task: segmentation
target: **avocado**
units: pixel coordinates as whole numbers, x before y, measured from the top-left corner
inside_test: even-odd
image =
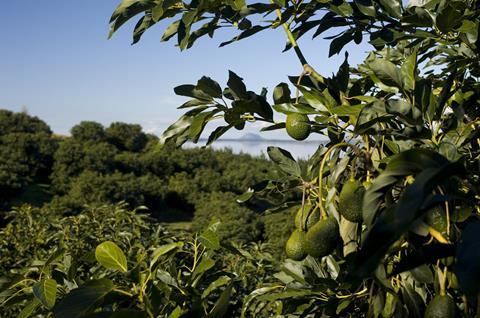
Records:
[[[303,208],[301,206],[298,210],[295,216],[295,224],[296,228],[302,230],[306,231],[310,228],[316,223],[317,223],[320,218],[320,212],[317,206],[314,206],[312,210],[312,205],[308,204],[305,204]],[[303,220],[302,218],[303,215]]]
[[[434,229],[443,235],[446,235],[447,231],[447,222],[446,213],[443,208],[439,205],[436,206],[428,210],[425,214],[425,219],[424,217],[425,223],[426,223]]]
[[[319,221],[308,230],[305,239],[305,249],[308,254],[315,257],[323,257],[332,253],[335,248],[341,239],[339,231],[339,226],[337,220],[333,217],[329,217]]]
[[[306,233],[304,231],[298,230],[294,230],[288,240],[287,240],[285,249],[287,257],[291,259],[299,261],[299,260],[303,260],[307,255],[305,251],[305,237]]]
[[[289,136],[297,140],[302,140],[306,139],[309,135],[311,131],[311,127],[309,123],[309,119],[307,115],[303,114],[295,113],[291,113],[287,115],[286,122],[286,130]]]
[[[450,296],[446,295],[436,295],[430,302],[427,307],[425,313],[424,318],[454,318],[456,313],[456,306],[454,300]]]
[[[345,182],[339,195],[339,199],[338,208],[340,214],[346,219],[352,222],[360,222],[363,220],[362,213],[363,198],[366,190],[365,188],[359,180],[351,179]]]

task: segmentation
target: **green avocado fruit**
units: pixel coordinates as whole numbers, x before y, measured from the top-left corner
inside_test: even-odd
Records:
[[[299,261],[304,259],[307,255],[306,251],[305,250],[305,240],[306,232],[299,230],[294,230],[288,240],[287,240],[285,249],[287,257],[291,259]]]
[[[430,302],[427,307],[425,313],[424,318],[454,318],[456,313],[456,307],[454,301],[450,296],[446,295],[436,295]]]
[[[362,222],[363,218],[362,213],[363,198],[366,190],[365,188],[359,180],[351,179],[345,182],[339,195],[339,199],[338,208],[339,212],[343,217],[349,221],[354,222]]]
[[[286,122],[286,130],[289,136],[296,140],[305,140],[309,135],[311,131],[311,127],[309,123],[309,119],[307,115],[303,114],[295,113],[291,113],[287,115]]]
[[[443,235],[446,235],[447,231],[447,220],[446,213],[443,208],[439,205],[438,205],[426,211],[424,219],[427,224],[437,231]]]
[[[303,208],[303,210],[301,206],[298,210],[295,216],[295,225],[297,229],[301,230],[306,231],[319,221],[320,217],[320,212],[317,206],[311,207],[313,206],[309,204],[305,204]]]
[[[305,249],[308,254],[314,257],[323,257],[331,254],[340,241],[341,239],[339,230],[339,226],[337,220],[333,217],[329,217],[319,221],[308,230],[305,237]]]

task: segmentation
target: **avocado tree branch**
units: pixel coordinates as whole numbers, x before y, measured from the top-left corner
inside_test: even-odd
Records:
[[[304,69],[304,74],[311,76],[317,81],[325,85],[325,80],[323,76],[316,72],[314,68],[310,66],[305,57],[288,25],[285,23],[283,23],[282,26],[291,45]],[[280,21],[281,21],[282,17],[281,9],[276,9],[275,11]],[[270,0],[272,4],[274,0]]]

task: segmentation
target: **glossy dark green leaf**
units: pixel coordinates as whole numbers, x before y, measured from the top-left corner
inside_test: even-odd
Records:
[[[117,7],[113,13],[110,19],[111,28],[109,36],[110,37],[126,22],[131,18],[135,16],[140,13],[152,8],[157,5],[156,0],[123,0]]]
[[[233,127],[230,125],[226,125],[228,126],[220,126],[215,129],[210,135],[208,138],[206,145],[209,145],[218,139],[230,129]]]
[[[42,305],[48,308],[52,308],[55,304],[56,299],[57,295],[57,282],[52,279],[44,279],[34,285],[32,289],[33,289],[33,293],[36,298],[42,303]]]
[[[418,173],[426,169],[438,169],[448,165],[449,161],[439,154],[431,150],[425,149],[416,149],[403,152],[395,155],[391,157],[384,171],[376,178],[371,186],[366,191],[363,203],[363,218],[366,225],[368,226],[372,225],[383,199],[392,186],[400,179],[406,176]]]
[[[77,288],[68,293],[54,309],[55,318],[80,318],[91,312],[95,307],[114,287],[113,283],[107,279],[100,279],[98,280],[92,280]]]
[[[350,30],[343,33],[343,34],[336,38],[332,40],[330,44],[329,53],[329,57],[339,53],[344,47],[346,45],[353,40],[354,36],[354,32]]]
[[[426,10],[420,7],[414,7],[413,9],[409,10],[407,15],[403,16],[401,20],[403,24],[413,25],[418,26],[431,27],[433,23],[433,19],[429,12]]]
[[[146,15],[140,19],[136,25],[133,34],[133,40],[132,45],[138,42],[145,31],[149,28],[155,24],[155,23],[152,18],[151,15]]]
[[[415,87],[416,80],[417,60],[417,55],[415,51],[414,53],[409,56],[401,67],[401,73],[403,80],[403,86],[405,90],[413,91]]]
[[[350,73],[350,69],[348,61],[348,52],[345,52],[345,57],[344,61],[341,65],[337,73],[333,78],[332,80],[335,84],[335,88],[340,91],[346,93],[348,88]]]
[[[267,153],[271,160],[277,164],[281,170],[290,175],[301,178],[301,169],[299,165],[288,151],[285,150],[278,147],[273,147],[271,146],[267,148]]]
[[[18,314],[17,318],[27,318],[32,316],[37,309],[41,304],[39,300],[36,297],[28,302]]]
[[[375,59],[368,64],[369,68],[373,71],[376,77],[385,85],[400,88],[402,88],[403,84],[402,76],[400,70],[391,62],[387,60],[383,59]]]
[[[437,14],[435,21],[438,29],[444,33],[447,33],[451,31],[455,28],[460,26],[462,21],[463,13],[455,9],[447,3],[448,5],[440,6],[440,10]]]
[[[186,85],[181,85],[174,88],[175,95],[176,94],[182,96],[190,97],[202,100],[208,101],[212,99],[212,97],[197,87],[197,86],[189,84],[184,84]]]
[[[228,88],[229,87],[230,91],[236,99],[247,99],[250,97],[247,93],[246,87],[244,83],[243,84],[243,79],[236,74],[232,71],[229,71],[229,78],[227,84]]]
[[[370,224],[373,212],[374,216],[377,209],[379,189],[386,185],[394,183],[398,176],[412,174],[417,168],[423,167],[416,176],[414,183],[406,188],[397,203],[393,205],[381,214],[370,229],[357,256],[355,274],[361,277],[365,277],[372,273],[384,256],[391,244],[401,237],[425,211],[423,207],[427,198],[438,185],[452,176],[462,172],[462,167],[458,164],[449,162],[438,154],[425,152],[420,156],[415,156],[415,151],[410,151],[408,156],[413,160],[405,159],[405,152],[397,156],[395,161],[390,161],[385,171],[375,181],[366,192],[363,207],[371,210],[364,211],[364,219]]]
[[[127,272],[128,268],[127,267],[127,260],[125,255],[121,249],[113,242],[107,241],[102,243],[97,246],[95,252],[95,256],[98,262],[103,266],[108,269],[117,270],[123,272]]]
[[[233,285],[229,285],[221,294],[220,296],[214,305],[214,306],[207,316],[209,318],[220,318],[225,316],[227,312],[229,305],[229,304],[233,289]]]
[[[385,10],[389,14],[393,17],[399,19],[397,18],[401,18],[402,14],[402,5],[401,0],[376,0],[377,3],[380,3]]]
[[[220,45],[220,47],[222,47],[237,41],[244,39],[253,35],[259,32],[268,28],[270,27],[268,26],[262,26],[256,25],[252,27],[248,29],[247,29],[239,34],[239,35],[228,41],[222,42]]]
[[[181,20],[178,20],[169,25],[162,36],[161,41],[167,41],[171,38],[176,34],[177,34]]]
[[[215,290],[227,284],[231,281],[231,278],[228,276],[224,275],[222,276],[221,276],[210,284],[203,292],[202,294],[202,298],[206,298],[207,297]]]
[[[278,112],[285,114],[294,113],[309,114],[320,113],[315,109],[307,104],[303,104],[283,103],[285,104],[281,104],[273,105],[273,109],[274,109]]]
[[[215,98],[221,98],[222,96],[222,90],[219,84],[215,81],[208,77],[204,76],[197,82],[197,84],[196,88],[208,95]]]
[[[420,295],[413,287],[410,283],[403,283],[401,289],[402,298],[408,310],[408,317],[422,318],[425,310],[425,303]]]
[[[196,115],[194,119],[193,119],[189,128],[188,135],[189,140],[190,140],[195,143],[197,142],[206,125],[219,110],[212,110],[214,111],[199,113],[201,114]]]
[[[235,100],[232,104],[232,110],[240,114],[247,113],[253,114],[257,114],[266,119],[270,121],[273,120],[273,112],[271,107],[264,97],[260,95],[257,95],[249,91],[249,99],[243,99]]]
[[[275,87],[273,93],[273,99],[275,104],[277,104],[290,103],[291,99],[291,92],[289,88],[288,84],[282,82]]]
[[[206,247],[213,250],[218,250],[220,247],[220,241],[218,236],[215,230],[218,224],[214,223],[215,224],[211,224],[204,232],[203,231],[199,237],[199,241]]]
[[[131,310],[119,310],[121,311],[110,312],[106,311],[104,312],[100,312],[92,314],[82,317],[83,318],[146,318],[147,316],[148,315],[144,312]]]
[[[375,8],[370,0],[355,0],[355,3],[360,12],[365,15],[370,17],[374,17],[376,16],[376,12]]]
[[[434,279],[434,275],[433,275],[432,271],[428,265],[423,264],[423,265],[414,268],[410,270],[410,273],[416,281],[420,283],[427,284],[433,283]]]
[[[286,127],[285,123],[278,123],[276,124],[275,124],[261,128],[260,131],[270,131],[274,130],[283,129]]]

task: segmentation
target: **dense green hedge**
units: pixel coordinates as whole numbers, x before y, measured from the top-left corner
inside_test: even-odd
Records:
[[[222,222],[219,232],[220,237],[239,242],[269,241],[277,248],[275,253],[280,254],[286,231],[279,230],[286,226],[281,214],[278,219],[285,225],[275,226],[275,218],[263,217],[256,212],[261,209],[254,205],[240,206],[235,199],[251,186],[277,173],[270,162],[263,158],[242,154],[234,154],[230,150],[194,149],[180,149],[168,144],[160,149],[157,137],[143,133],[140,126],[115,122],[106,128],[99,123],[88,121],[81,122],[71,129],[71,136],[54,136],[46,123],[24,113],[17,113],[1,110],[0,115],[4,117],[0,129],[6,133],[0,139],[0,151],[7,154],[0,157],[0,187],[5,190],[0,193],[4,212],[16,205],[26,203],[42,206],[51,213],[59,215],[75,215],[83,211],[85,205],[95,206],[125,202],[131,209],[142,205],[149,209],[150,214],[161,221],[171,222],[188,221],[194,231],[202,231],[214,218]]]

